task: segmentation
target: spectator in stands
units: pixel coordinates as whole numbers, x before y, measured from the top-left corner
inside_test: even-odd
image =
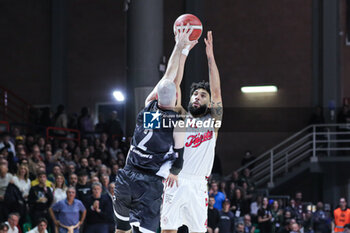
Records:
[[[121,124],[118,118],[118,114],[117,111],[112,111],[111,116],[110,114],[110,119],[106,122],[106,126],[107,132],[111,140],[114,136],[114,139],[119,139],[117,140],[121,141],[123,136],[123,131],[121,125]]]
[[[102,193],[103,195],[108,193],[108,189],[110,181],[109,179],[109,175],[106,173],[102,174],[100,177],[100,181],[102,185]]]
[[[237,222],[236,229],[235,233],[244,233],[245,228],[244,230],[244,224],[241,222],[239,222],[238,224]]]
[[[228,197],[226,191],[227,191],[226,186],[226,182],[225,181],[221,181],[219,184],[219,191],[221,192],[226,196],[224,197]]]
[[[300,231],[303,231],[305,233],[314,233],[312,226],[313,228],[312,219],[312,214],[311,210],[309,210],[304,214],[304,218],[302,224],[300,224],[299,223]]]
[[[55,225],[59,229],[59,233],[78,233],[80,227],[84,221],[86,214],[86,209],[81,201],[77,199],[75,199],[76,195],[76,191],[74,187],[70,186],[67,190],[66,195],[66,199],[60,201],[53,205],[50,209],[50,215]]]
[[[93,121],[89,112],[89,110],[87,107],[83,107],[81,110],[81,113],[79,117],[78,118],[78,128],[84,136],[85,133],[92,132],[94,131],[94,128]]]
[[[9,173],[15,173],[17,169],[16,164],[16,162],[17,158],[14,158],[13,154],[12,153],[7,151],[7,148],[3,148],[1,149],[0,150],[0,157],[1,157],[6,160],[7,160],[8,164],[8,167]]]
[[[108,204],[107,205],[106,213],[108,225],[109,231],[109,233],[115,233],[115,225],[114,218],[113,201],[114,191],[115,187],[115,183],[114,182],[110,182],[112,183],[109,183],[107,193],[104,195],[106,199]]]
[[[234,198],[236,186],[234,182],[230,181],[228,181],[226,185],[227,190],[226,191],[226,197],[230,200],[232,200],[233,196]]]
[[[53,155],[51,151],[45,151],[44,157],[44,161],[46,168],[46,170],[47,174],[51,174],[53,170],[53,168],[55,165],[55,161]]]
[[[114,182],[116,179],[116,177],[118,173],[119,169],[120,168],[118,164],[113,164],[112,167],[112,169],[110,177],[110,181]]]
[[[49,215],[48,210],[51,205],[53,201],[53,195],[51,189],[46,186],[46,180],[47,182],[46,173],[44,172],[38,174],[38,178],[39,184],[31,188],[29,193],[28,202],[30,209],[30,215],[33,222],[36,226],[38,218],[44,218],[49,219]]]
[[[330,223],[331,222],[324,210],[322,202],[318,202],[316,206],[316,211],[313,215],[312,219],[313,227],[315,233],[325,233],[330,232],[331,228]]]
[[[244,233],[254,233],[256,228],[252,223],[251,218],[252,217],[248,214],[247,213],[244,217]]]
[[[92,186],[92,195],[87,198],[86,199],[84,204],[87,210],[86,223],[86,225],[84,229],[85,233],[108,233],[109,229],[108,228],[108,219],[106,215],[106,211],[108,203],[106,199],[102,197],[101,192],[102,194],[102,187],[101,183],[93,183]]]
[[[215,198],[211,196],[210,198],[209,196],[208,211],[208,233],[218,233],[219,231],[218,225],[220,220],[220,215],[219,211],[215,208],[214,207],[215,202]]]
[[[94,175],[93,177],[92,175],[91,182],[92,183],[99,183],[100,182],[98,177],[96,176],[98,175]]]
[[[79,160],[79,166],[78,173],[83,172],[84,172],[89,176],[91,176],[91,171],[89,167],[88,160],[86,157],[81,157]]]
[[[0,142],[0,150],[4,148],[6,148],[7,152],[12,153],[14,157],[16,156],[16,152],[14,144],[11,142],[9,133],[5,132],[4,134],[3,132]]]
[[[29,165],[29,172],[35,175],[37,170],[36,170],[38,166],[38,162],[42,160],[42,158],[40,154],[40,150],[38,145],[36,144],[35,144],[30,148],[32,148],[31,152],[28,157]]]
[[[48,233],[47,229],[48,223],[46,219],[44,218],[40,218],[38,221],[38,225],[36,227],[26,233]]]
[[[7,223],[6,221],[5,223],[9,226],[8,233],[19,233],[19,228],[17,227],[19,222],[20,217],[18,213],[10,213],[8,217]]]
[[[45,138],[43,136],[39,136],[39,138],[37,140],[37,144],[39,148],[41,155],[42,159],[44,159],[45,147]]]
[[[26,148],[30,149],[35,144],[35,140],[33,135],[29,133],[25,136],[25,144]]]
[[[212,182],[211,187],[209,191],[209,196],[213,196],[215,199],[215,203],[214,208],[221,210],[222,208],[223,203],[225,200],[225,195],[221,192],[218,189],[218,184],[216,182]]]
[[[250,212],[253,222],[255,223],[257,222],[258,210],[261,208],[262,204],[263,197],[260,195],[257,196],[255,201],[251,203],[250,208]]]
[[[290,221],[292,219],[284,219],[283,225],[278,232],[279,233],[289,233],[290,231],[289,227]]]
[[[231,201],[231,210],[234,214],[236,218],[243,218],[244,215],[249,214],[249,205],[245,199],[245,196],[243,190],[239,187],[238,186],[235,190],[235,194],[232,200]]]
[[[57,112],[55,114],[53,118],[54,126],[60,128],[67,128],[68,122],[68,118],[66,113],[65,112],[65,108],[63,105],[59,105],[57,108]],[[56,130],[55,133],[56,134],[59,136],[65,136],[66,134],[66,132],[61,130]]]
[[[95,126],[95,132],[100,133],[102,133],[106,131],[106,127],[105,118],[103,114],[101,112],[98,116],[98,122]]]
[[[89,196],[91,195],[91,186],[87,183],[88,181],[88,175],[85,170],[81,170],[78,174],[78,182],[76,186],[77,198],[82,201],[84,202],[84,199]]]
[[[71,173],[72,174],[76,173],[76,167],[75,163],[71,161],[71,162],[66,163],[66,171],[65,176],[68,180]]]
[[[98,171],[96,169],[96,165],[95,158],[93,156],[89,156],[91,157],[88,157],[89,166],[90,172],[94,172]]]
[[[227,199],[223,202],[222,206],[222,210],[218,213],[220,213],[220,220],[218,225],[219,231],[221,233],[231,233],[234,231],[235,227],[234,215],[230,210],[230,201]]]
[[[8,233],[9,227],[6,223],[0,223],[0,233]]]
[[[69,176],[69,180],[68,182],[69,186],[71,186],[76,187],[76,186],[78,182],[78,177],[75,173],[71,173]]]
[[[245,194],[245,201],[246,199],[247,203],[251,203],[252,200],[254,195],[254,191],[250,190],[248,184],[245,182],[243,182],[242,185],[242,189]]]
[[[15,184],[22,194],[23,198],[26,200],[28,199],[29,191],[31,187],[31,183],[29,179],[29,170],[27,166],[23,165],[19,165],[19,167],[16,175],[12,177],[14,178],[12,180],[14,184],[14,186]]]
[[[123,152],[122,151],[120,148],[120,144],[118,140],[116,139],[114,139],[111,146],[109,147],[108,151],[110,155],[113,159],[118,160],[117,155],[119,152]]]
[[[243,171],[243,173],[240,179],[239,185],[242,186],[244,182],[247,183],[249,192],[254,192],[255,190],[255,184],[251,176],[250,170],[249,168],[245,168]]]
[[[52,170],[52,174],[49,174],[48,176],[48,180],[52,181],[50,182],[55,182],[55,177],[58,175],[64,174],[62,172],[61,166],[56,164],[57,165],[54,165]]]
[[[94,159],[101,159],[102,163],[106,163],[108,159],[109,156],[107,148],[105,143],[101,143],[101,145],[97,148],[96,149],[94,153],[93,152],[93,156],[96,158]]]
[[[110,136],[105,132],[101,134],[99,140],[100,138],[100,142],[106,144],[104,145],[109,145],[108,142],[114,138],[111,136]],[[113,139],[118,139],[119,138],[115,138]]]
[[[39,184],[40,180],[39,182],[39,174],[44,174],[42,173],[46,174],[46,169],[44,167],[40,166],[37,170],[36,174],[38,174],[36,178],[37,179],[34,179],[31,183],[31,187],[33,187]],[[45,180],[46,186],[47,187],[54,188],[54,184],[51,181],[47,180],[47,176]]]
[[[291,229],[290,233],[300,233],[300,227],[298,223],[294,223],[291,225]]]
[[[252,155],[251,151],[247,150],[249,151],[246,151],[243,158],[241,162],[241,166],[244,166],[248,164],[248,168],[249,168],[251,171],[252,167],[253,169],[255,164],[250,162],[255,160],[257,158],[253,155]],[[251,163],[250,165],[249,162],[250,163]]]
[[[348,224],[344,226],[344,233],[350,233],[350,224]]]
[[[66,199],[66,197],[67,187],[65,183],[65,179],[63,175],[59,174],[60,175],[57,175],[55,179],[54,189],[53,196],[54,194],[54,199],[53,204],[54,204],[62,200]]]
[[[269,201],[267,197],[264,197],[263,199],[262,206],[259,210],[258,213],[258,228],[259,228],[261,233],[270,233],[271,231],[271,222],[272,216],[268,206]]]
[[[96,175],[100,176],[104,174],[108,174],[108,167],[105,165],[104,164],[98,165],[98,163],[96,163],[96,165],[98,168],[98,174]]]
[[[296,212],[297,212],[295,204],[295,199],[291,198],[293,199],[290,199],[288,205],[286,206],[284,211],[286,215],[286,212],[290,212],[291,214],[291,218],[295,218],[297,214]]]
[[[6,203],[4,202],[5,192],[8,185],[13,178],[12,174],[8,173],[8,164],[7,160],[3,159],[0,159],[0,221],[4,221],[5,220],[7,216],[6,209]]]
[[[295,207],[298,213],[298,215],[300,219],[296,219],[298,220],[302,220],[303,219],[304,211],[304,206],[302,198],[303,196],[301,191],[297,191],[295,194]]]
[[[343,196],[339,201],[339,207],[336,209],[335,209],[333,213],[334,219],[332,222],[332,228],[334,232],[341,232],[344,230],[344,226],[347,224],[350,224],[350,209],[348,208],[347,207],[347,202],[345,198]]]
[[[4,200],[4,202],[6,206],[7,213],[19,213],[21,221],[20,223],[23,224],[27,213],[26,201],[23,197],[23,195],[19,189],[15,184],[11,183],[9,183],[6,189]]]
[[[272,225],[271,230],[272,233],[277,233],[283,225],[283,210],[279,208],[279,202],[276,200],[274,200],[272,205],[271,212],[271,217],[272,215],[271,221]]]

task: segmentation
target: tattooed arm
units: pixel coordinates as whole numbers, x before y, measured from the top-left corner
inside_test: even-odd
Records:
[[[211,95],[211,114],[213,118],[217,121],[222,121],[223,109],[222,99],[221,95],[220,78],[219,72],[215,61],[213,50],[213,41],[212,32],[208,30],[207,36],[208,37],[204,39],[206,46],[206,53],[208,61],[209,75],[209,80]],[[217,137],[219,128],[218,126],[215,130],[216,134],[216,138]]]

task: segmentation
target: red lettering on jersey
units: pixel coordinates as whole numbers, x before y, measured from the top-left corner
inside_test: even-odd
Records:
[[[190,135],[187,139],[190,141],[185,144],[186,147],[190,147],[195,148],[201,145],[201,143],[202,143],[209,140],[213,138],[213,131],[209,131],[209,129],[206,133],[202,134],[199,133],[195,135]]]

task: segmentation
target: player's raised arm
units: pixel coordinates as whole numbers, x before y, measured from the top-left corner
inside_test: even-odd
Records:
[[[186,114],[186,110],[183,107],[181,101],[181,90],[180,86],[183,78],[184,70],[187,57],[190,51],[198,42],[199,41],[194,41],[194,43],[192,43],[185,48],[182,52],[180,59],[178,70],[174,81],[176,85],[177,91],[177,100],[176,107],[178,112],[180,112],[180,114],[184,115]]]
[[[182,52],[187,46],[197,42],[191,41],[189,40],[189,36],[190,36],[193,30],[193,28],[189,29],[189,24],[187,24],[187,26],[182,29],[176,34],[175,39],[176,42],[174,48],[170,57],[166,71],[164,75],[146,99],[145,102],[145,107],[150,102],[155,99],[156,99],[156,92],[159,82],[165,79],[169,79],[169,80],[174,82],[174,81],[176,77]]]
[[[218,69],[215,61],[213,49],[213,42],[212,31],[208,31],[207,36],[208,37],[203,39],[206,45],[206,53],[208,62],[209,74],[209,80],[211,95],[211,115],[217,120],[222,120],[223,111],[223,107],[221,94],[220,77]],[[216,133],[218,130],[218,128],[216,128]]]

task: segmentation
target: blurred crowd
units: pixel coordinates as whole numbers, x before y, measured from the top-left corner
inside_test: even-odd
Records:
[[[80,130],[82,137],[79,143],[68,131],[56,130],[49,139],[37,132],[30,134],[17,127],[12,127],[11,132],[2,133],[0,140],[0,232],[43,232],[76,233],[80,232],[95,233],[114,233],[114,215],[112,206],[113,200],[114,181],[119,169],[124,167],[128,150],[130,146],[130,137],[125,138],[116,112],[112,112],[109,119],[105,121],[101,118],[98,124],[94,125],[87,109],[83,108],[80,116],[76,117],[75,123],[70,122],[64,111],[64,106],[59,106],[56,113],[52,115],[44,111],[39,119],[41,125],[65,128],[74,127]],[[311,203],[303,200],[302,192],[297,192],[293,198],[275,197],[269,197],[264,193],[257,190],[250,171],[254,166],[254,156],[247,150],[241,165],[250,165],[240,173],[234,171],[227,177],[215,174],[210,177],[208,189],[209,196],[208,205],[208,233],[251,233],[256,232],[266,233],[305,232],[324,233],[333,231],[338,232],[346,232],[350,223],[350,211],[344,198],[339,199],[340,210],[339,215],[341,220],[337,219],[336,210],[332,211],[330,206],[322,203]]]
[[[77,232],[81,231],[88,232],[114,232],[114,224],[112,202],[115,176],[120,168],[124,167],[130,141],[114,137],[106,132],[84,136],[79,143],[73,140],[69,140],[70,136],[65,134],[66,140],[47,140],[43,135],[23,134],[19,128],[14,127],[10,133],[2,133],[0,139],[0,223],[5,221],[9,228],[8,232],[24,232],[35,229],[38,231],[39,226],[44,225],[41,229],[51,232]]]

